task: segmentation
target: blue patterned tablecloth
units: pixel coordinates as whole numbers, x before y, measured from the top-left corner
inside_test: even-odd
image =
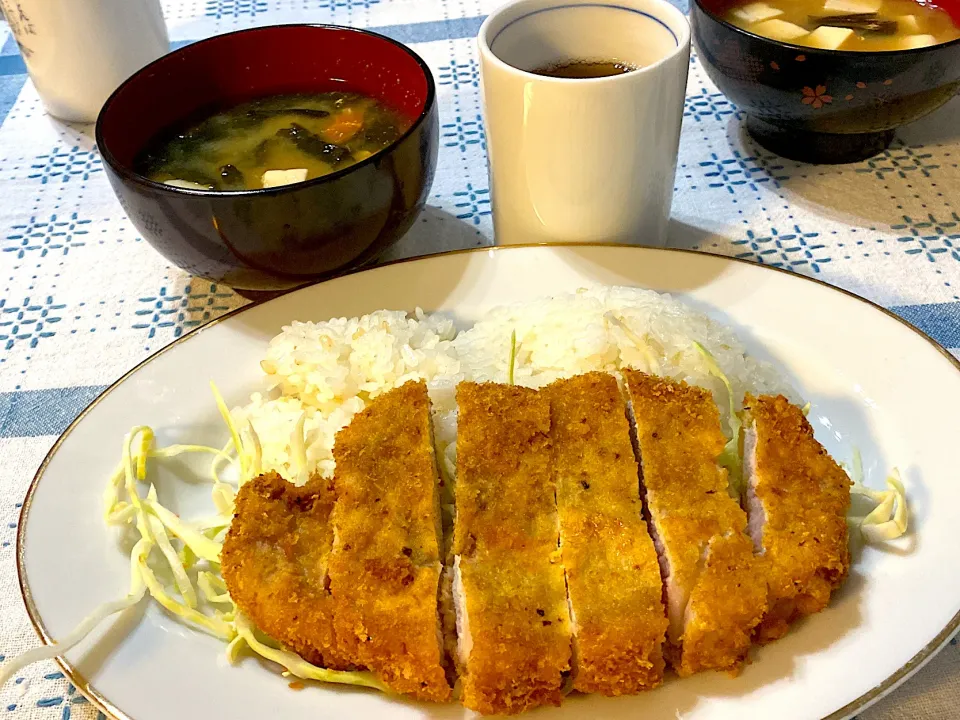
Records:
[[[63,125],[45,115],[6,25],[0,28],[0,432],[0,661],[38,643],[20,601],[15,568],[15,537],[21,500],[36,468],[60,431],[102,388],[151,353],[187,331],[245,302],[228,288],[186,276],[154,252],[129,223],[107,184],[88,126]],[[808,166],[779,158],[759,148],[744,135],[739,113],[711,83],[692,57],[671,228],[671,245],[703,249],[786,268],[840,285],[894,310],[960,356],[960,99],[900,132],[892,148],[870,161],[844,166]],[[413,46],[431,66],[438,83],[442,141],[438,172],[426,212],[389,258],[493,243],[474,37],[484,16],[498,3],[487,0],[164,0],[164,9],[175,46],[230,30],[265,24],[311,21],[370,27]],[[860,717],[865,720],[900,719],[935,720],[960,717],[960,650],[950,647],[900,690]],[[0,692],[0,712],[15,720],[92,718],[98,714],[49,662],[29,669]],[[823,102],[844,100],[818,88]]]

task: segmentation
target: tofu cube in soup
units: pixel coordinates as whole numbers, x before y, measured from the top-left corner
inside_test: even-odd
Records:
[[[834,50],[838,49],[850,38],[854,35],[854,31],[849,28],[844,28],[828,26],[820,26],[806,37],[805,42],[808,46],[824,49]]]
[[[823,9],[829,14],[872,14],[880,11],[882,4],[882,0],[828,0],[823,4]]]
[[[921,34],[921,29],[920,24],[916,15],[910,14],[900,16],[896,19],[898,26],[898,31],[913,34]]]
[[[267,188],[281,186],[306,181],[309,171],[305,168],[296,168],[298,169],[280,170],[269,170],[264,172],[262,176],[262,187]]]
[[[900,42],[900,47],[903,49],[913,49],[930,46],[936,44],[936,39],[933,35],[925,34],[918,35],[913,35],[903,38]]]
[[[733,12],[734,15],[745,22],[752,23],[765,21],[782,15],[784,11],[762,2],[755,2],[735,9]]]
[[[807,30],[800,26],[780,19],[771,19],[754,25],[749,28],[754,33],[776,40],[787,42],[792,42],[808,34]]]

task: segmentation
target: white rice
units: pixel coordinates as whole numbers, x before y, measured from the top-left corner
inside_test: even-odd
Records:
[[[456,352],[452,346],[455,330],[451,321],[439,315],[382,310],[357,318],[339,318],[319,323],[295,321],[271,341],[261,367],[265,374],[265,391],[253,394],[249,404],[234,411],[234,418],[242,425],[250,420],[262,444],[264,470],[274,470],[292,481],[303,474],[295,459],[292,442],[293,432],[301,415],[305,415],[307,473],[317,471],[326,477],[333,474],[332,446],[336,433],[373,398],[410,380],[427,380],[456,376],[460,370]]]
[[[443,315],[383,310],[358,318],[313,323],[294,322],[273,339],[261,364],[266,376],[266,391],[254,395],[248,405],[233,412],[240,422],[251,421],[261,440],[265,467],[292,479],[303,475],[295,460],[290,437],[302,413],[306,415],[307,472],[333,473],[332,447],[335,435],[371,399],[410,380],[426,380],[433,400],[435,437],[444,475],[451,480],[455,469],[456,408],[455,385],[463,380],[508,382],[512,333],[516,333],[515,383],[537,388],[559,378],[590,371],[632,367],[705,387],[713,393],[726,426],[729,419],[726,388],[709,372],[706,361],[693,344],[697,341],[711,353],[730,382],[738,410],[745,392],[782,394],[799,403],[799,395],[772,365],[750,358],[732,330],[666,295],[634,288],[601,286],[540,300],[493,309],[470,329],[457,334],[451,320]]]

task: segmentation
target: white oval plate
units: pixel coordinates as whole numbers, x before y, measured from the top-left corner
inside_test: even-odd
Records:
[[[202,440],[218,445],[225,437],[207,386],[214,379],[230,405],[243,403],[260,382],[259,361],[270,338],[291,321],[358,315],[381,308],[443,310],[470,324],[492,306],[572,290],[589,283],[625,284],[671,292],[733,326],[752,353],[779,362],[812,405],[811,416],[818,436],[838,460],[849,459],[853,446],[862,450],[868,484],[881,487],[888,467],[900,467],[912,502],[911,535],[895,550],[866,549],[828,609],[804,622],[781,641],[756,651],[754,661],[737,679],[714,673],[668,682],[658,690],[634,697],[573,696],[561,708],[537,711],[537,718],[676,718],[704,720],[847,718],[901,683],[947,642],[960,622],[960,574],[956,573],[956,510],[960,505],[956,460],[956,408],[960,407],[960,365],[934,342],[885,311],[851,295],[791,273],[701,253],[608,246],[540,246],[464,252],[399,263],[329,281],[235,313],[191,333],[145,362],[104,393],[64,434],[42,465],[24,505],[18,547],[21,583],[31,619],[44,640],[63,636],[96,605],[124,594],[128,581],[128,560],[101,522],[103,484],[117,462],[121,438],[135,423],[152,425],[161,443]],[[222,660],[223,644],[176,623],[154,604],[146,601],[70,653],[62,665],[75,684],[109,715],[140,720],[180,718],[459,718],[467,713],[457,705],[438,706],[393,699],[372,691],[315,686],[294,693],[272,667],[251,658],[232,668]],[[161,480],[161,499],[188,514],[206,505],[208,488],[170,491]]]

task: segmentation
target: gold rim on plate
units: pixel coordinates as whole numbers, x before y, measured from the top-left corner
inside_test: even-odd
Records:
[[[297,288],[293,292],[347,276],[391,266],[453,255],[509,251],[513,249],[546,248],[554,249],[594,247],[629,248],[650,252],[700,255],[782,273],[791,277],[817,284],[858,301],[894,319],[928,342],[960,372],[960,361],[929,336],[891,311],[850,291],[819,279],[803,275],[790,270],[715,253],[683,248],[657,248],[609,243],[578,242],[574,243],[534,243],[503,246],[488,246],[455,250],[391,261]],[[72,431],[101,400],[143,367],[168,351],[198,334],[226,320],[276,298],[255,301],[230,311],[181,336],[140,362],[101,392],[67,427],[45,456],[28,488],[20,513],[16,542],[17,573],[21,595],[31,623],[44,645],[55,644],[43,624],[26,580],[24,561],[24,529],[35,490],[52,458]],[[919,670],[946,644],[960,627],[959,611],[935,638],[914,655],[909,661],[878,685],[821,720],[840,720],[865,709],[893,690]],[[136,720],[131,716],[119,709],[89,684],[65,658],[59,656],[54,659],[68,680],[99,710],[110,720]]]

